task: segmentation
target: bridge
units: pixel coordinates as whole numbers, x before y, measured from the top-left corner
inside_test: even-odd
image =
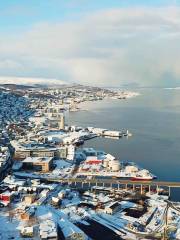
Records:
[[[94,186],[100,186],[107,187],[116,188],[120,189],[124,185],[126,189],[131,186],[134,191],[136,187],[140,187],[141,194],[143,192],[143,188],[148,187],[150,193],[152,188],[156,188],[156,191],[159,192],[160,187],[165,187],[169,189],[169,197],[171,188],[180,188],[180,182],[164,181],[137,181],[116,179],[98,178],[100,179],[94,178],[91,179],[87,178],[61,178],[55,177],[57,178],[51,177],[47,177],[46,180],[52,182],[58,182],[70,184],[75,184],[73,185],[77,186],[77,184],[81,184],[82,188],[83,188],[85,184],[88,184],[89,187]]]

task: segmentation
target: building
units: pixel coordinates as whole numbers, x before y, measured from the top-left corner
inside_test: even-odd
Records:
[[[104,211],[106,214],[110,214],[111,215],[117,212],[120,208],[120,204],[117,202],[111,202],[110,204],[106,205]]]
[[[62,147],[64,146],[58,147],[60,146],[56,147],[46,144],[40,144],[38,143],[34,145],[28,144],[20,144],[19,142],[15,141],[11,141],[11,143],[14,148],[14,154],[13,159],[16,160],[21,160],[25,159],[29,157],[45,157],[60,158],[64,159],[67,158],[68,151],[67,147]]]
[[[25,227],[23,226],[20,231],[22,237],[27,238],[32,238],[34,234],[34,230],[33,226],[29,227]]]
[[[40,223],[39,230],[40,239],[46,239],[57,240],[58,239],[58,235],[56,225],[52,219],[46,219]]]
[[[65,119],[64,114],[60,113],[62,114],[58,113],[51,113],[49,117],[48,116],[48,120],[47,118],[45,122],[50,128],[58,128],[60,130],[64,130],[65,128]]]
[[[30,149],[28,149],[17,141],[16,140],[12,140],[14,141],[11,141],[11,144],[14,149],[14,154],[13,159],[19,160],[24,159],[28,157],[30,157],[31,153]]]
[[[114,172],[118,172],[120,169],[120,162],[117,160],[113,160],[109,161],[109,166],[108,166],[110,170]]]
[[[28,157],[22,161],[23,165],[22,167],[23,169],[39,171],[44,172],[49,172],[51,170],[53,162],[53,158],[51,157]]]
[[[13,193],[8,191],[7,191],[0,193],[0,201],[5,202],[11,202],[13,195]]]
[[[62,219],[58,221],[59,226],[64,236],[64,239],[67,240],[86,240],[88,239],[86,234],[79,228],[71,222],[66,219],[62,218],[60,218]]]
[[[92,165],[95,164],[101,164],[102,162],[102,160],[97,158],[96,156],[90,157],[92,156],[90,156],[86,158],[85,163],[88,164]]]
[[[31,208],[32,207],[29,208],[20,214],[20,216],[21,220],[28,221],[34,217],[35,213],[35,209],[33,207]]]
[[[59,147],[61,148],[57,148],[57,150],[54,155],[55,159],[56,158],[66,159],[67,157],[68,151],[67,147]]]
[[[29,194],[24,197],[24,201],[27,205],[31,205],[35,200],[36,199],[36,195],[33,194]]]
[[[56,148],[49,145],[41,144],[38,143],[34,144],[24,142],[22,143],[19,142],[14,140],[15,141],[11,141],[11,144],[14,149],[14,154],[13,159],[16,160],[22,160],[29,157],[54,157],[55,153],[57,150]]]
[[[67,152],[67,159],[71,161],[73,161],[75,156],[75,146],[71,145],[69,147],[68,145]]]
[[[24,150],[19,150],[15,151],[13,158],[14,159],[18,160],[23,159],[24,159],[31,156],[31,151],[30,150],[22,149]]]
[[[46,148],[48,149],[44,148],[40,148],[38,149],[32,149],[31,152],[30,156],[33,157],[48,158],[48,157],[51,158],[49,157],[53,158],[54,156],[55,150],[57,149],[53,148]]]
[[[64,115],[61,115],[59,124],[59,128],[60,130],[64,130],[65,128],[65,119]]]

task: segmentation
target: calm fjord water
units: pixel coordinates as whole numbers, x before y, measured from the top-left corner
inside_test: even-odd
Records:
[[[70,113],[69,118],[69,124],[75,124],[81,126],[92,126],[118,130],[127,129],[134,135],[132,137],[116,140],[104,138],[95,138],[85,143],[85,146],[92,147],[103,150],[112,154],[121,160],[128,160],[133,161],[146,168],[156,175],[160,180],[175,181],[180,181],[180,90],[152,89],[140,91],[141,95],[135,98],[124,100],[106,100],[95,102],[84,103],[80,106],[88,110],[84,111]],[[180,190],[174,190],[172,197],[180,201]]]

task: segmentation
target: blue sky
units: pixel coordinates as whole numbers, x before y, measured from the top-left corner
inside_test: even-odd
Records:
[[[5,1],[0,1],[0,83],[3,77],[23,77],[23,81],[25,79],[38,78],[47,82],[59,81],[68,82],[78,82],[80,83],[106,86],[110,83],[114,86],[126,85],[147,86],[164,86],[179,85],[180,73],[179,67],[180,63],[179,57],[180,53],[180,0],[64,0],[7,0]]]
[[[28,1],[22,0],[7,0],[3,1],[0,1],[0,31],[11,31],[21,29],[25,29],[30,26],[39,22],[44,22],[63,21],[67,21],[79,19],[82,15],[87,14],[92,14],[90,13],[98,10],[114,8],[135,7],[144,6],[148,7],[153,6],[158,7],[172,5],[180,5],[180,0],[32,0]]]

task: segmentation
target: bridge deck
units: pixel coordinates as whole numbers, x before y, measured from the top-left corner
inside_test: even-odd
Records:
[[[152,186],[156,186],[173,187],[180,187],[180,182],[176,182],[160,181],[138,181],[115,179],[91,179],[73,178],[47,178],[47,180],[57,182],[64,182],[81,183],[98,184],[110,184],[108,185],[115,184],[122,184],[137,185]]]

